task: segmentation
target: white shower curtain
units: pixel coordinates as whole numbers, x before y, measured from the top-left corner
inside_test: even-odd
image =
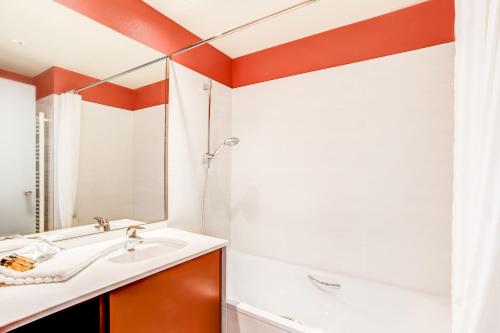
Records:
[[[455,119],[454,182],[453,224],[453,274],[452,278],[453,320],[453,333],[500,333],[500,20],[500,0],[456,0],[456,38]]]
[[[75,209],[78,176],[79,152],[80,144],[80,121],[82,104],[80,95],[69,93],[56,95],[54,101],[54,113],[53,117],[54,139],[54,225],[54,229],[72,227]]]

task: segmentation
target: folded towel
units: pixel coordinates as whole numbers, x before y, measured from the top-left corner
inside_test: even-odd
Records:
[[[116,250],[124,247],[125,241],[121,240],[110,243],[106,242],[105,244],[93,244],[76,248],[64,250],[58,253],[48,260],[40,263],[34,268],[28,271],[20,272],[10,269],[6,267],[0,266],[0,283],[20,285],[21,284],[34,284],[60,282],[67,280],[80,272],[98,259]]]
[[[26,246],[34,243],[38,241],[38,239],[20,238],[22,237],[18,238],[6,239],[0,241],[0,252],[3,252],[10,251],[25,247]]]

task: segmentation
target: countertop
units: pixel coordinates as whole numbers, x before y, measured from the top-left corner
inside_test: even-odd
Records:
[[[145,225],[147,230],[140,233],[144,238],[151,237],[163,237],[174,238],[186,241],[189,245],[176,251],[163,254],[142,261],[124,264],[110,262],[102,257],[80,273],[65,282],[45,284],[12,286],[0,285],[0,332],[5,332],[61,310],[87,300],[187,261],[226,246],[228,241],[222,239],[201,235],[167,227],[166,221]],[[114,241],[119,238],[124,238],[124,229],[97,234],[59,242],[57,244],[63,247],[70,248],[100,242]]]

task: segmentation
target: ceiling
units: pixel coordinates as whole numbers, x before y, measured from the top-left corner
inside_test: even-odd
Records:
[[[161,53],[98,23],[51,0],[0,0],[0,69],[7,70],[32,77],[55,65],[83,74],[98,78],[105,78],[162,56]],[[132,88],[136,88],[164,79],[165,66],[163,62],[118,79],[113,82]],[[19,45],[12,41],[16,39],[22,40],[25,45]]]
[[[51,0],[0,0],[0,69],[6,70],[33,77],[52,66],[57,66],[96,78],[105,78],[162,56],[161,53],[67,8]],[[351,23],[386,13],[424,1],[420,0],[320,0],[319,2],[260,24],[217,41],[213,45],[233,58]],[[200,37],[205,38],[298,3],[299,0],[142,0]],[[163,79],[166,65],[162,62],[112,81],[130,88],[137,88]],[[24,45],[17,44],[12,40],[22,40]]]
[[[233,58],[342,26],[363,20],[419,3],[427,1],[421,0],[320,0],[320,1],[287,14],[278,17],[212,43],[217,48]],[[299,3],[302,0],[157,0],[142,0],[200,37],[207,38],[245,23]]]

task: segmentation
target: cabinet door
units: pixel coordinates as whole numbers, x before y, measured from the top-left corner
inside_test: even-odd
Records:
[[[221,251],[220,249],[144,279],[109,293],[109,323],[110,333],[221,333]]]

